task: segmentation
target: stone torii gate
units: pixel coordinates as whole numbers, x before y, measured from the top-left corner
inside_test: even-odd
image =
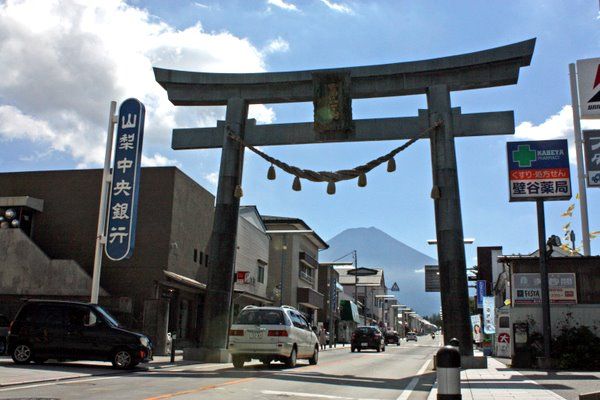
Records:
[[[167,90],[169,100],[176,106],[226,106],[226,120],[211,128],[173,129],[172,149],[191,149],[222,148],[222,152],[210,253],[211,258],[205,302],[201,349],[188,357],[220,362],[228,360],[226,347],[232,297],[239,199],[242,176],[244,147],[230,136],[236,136],[249,145],[259,146],[358,141],[411,139],[430,127],[435,127],[430,134],[433,187],[430,195],[434,199],[438,258],[446,343],[452,336],[460,339],[461,353],[467,356],[473,355],[468,300],[468,289],[454,137],[514,134],[514,116],[512,111],[462,114],[460,108],[451,108],[450,92],[516,84],[520,68],[530,64],[535,44],[535,38],[505,46],[473,53],[420,61],[335,69],[265,73],[207,73],[154,69],[156,81]],[[254,120],[247,120],[248,105],[314,101],[320,83],[333,80],[347,95],[349,108],[351,99],[423,94],[427,96],[428,109],[419,111],[417,117],[386,118],[351,120],[342,129],[320,130],[312,122],[283,124],[257,125]]]

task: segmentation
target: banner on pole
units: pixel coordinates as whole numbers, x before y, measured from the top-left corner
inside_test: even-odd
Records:
[[[568,150],[568,144],[566,139],[554,140],[507,142],[507,149],[510,201],[535,201],[539,199],[546,200],[568,200],[572,196]]]
[[[478,314],[474,315],[471,315],[472,334],[474,342],[479,343],[483,342],[482,341],[481,322],[481,316]]]
[[[583,135],[585,155],[585,163],[587,175],[587,187],[600,187],[600,130],[583,130]]]
[[[138,99],[129,98],[120,105],[117,126],[116,144],[112,174],[112,178],[106,235],[106,244],[105,251],[108,258],[114,261],[130,258],[133,253],[135,238],[135,231],[137,215],[137,206],[139,194],[139,181],[140,175],[145,114],[145,107]]]
[[[483,306],[484,328],[484,334],[495,334],[496,330],[495,329],[495,298],[492,296],[485,296],[483,299]]]
[[[591,59],[579,60],[576,62],[577,68],[577,77],[580,108],[580,118],[585,119],[600,118],[600,58],[595,58]]]
[[[439,267],[436,265],[428,265],[424,267],[425,271],[425,292],[440,292],[440,284]]]
[[[477,293],[476,291],[477,304],[477,308],[479,309],[483,308],[483,297],[485,297],[487,293],[487,288],[486,281],[484,280],[478,280],[477,283],[476,287]]]

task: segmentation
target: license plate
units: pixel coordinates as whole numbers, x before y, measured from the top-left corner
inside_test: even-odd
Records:
[[[259,339],[263,337],[264,333],[263,331],[248,331],[248,335],[250,339]]]
[[[361,346],[368,346],[368,343],[367,342],[363,342],[362,341]]]

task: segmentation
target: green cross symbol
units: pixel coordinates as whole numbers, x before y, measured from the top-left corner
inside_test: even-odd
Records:
[[[519,145],[517,150],[512,152],[512,156],[513,162],[518,162],[519,167],[531,167],[532,161],[536,161],[536,151],[530,149],[530,145]]]

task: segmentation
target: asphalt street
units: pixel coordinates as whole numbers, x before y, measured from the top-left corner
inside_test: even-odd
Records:
[[[0,388],[0,399],[29,399],[33,398],[54,399],[118,400],[123,399],[220,399],[320,399],[343,400],[366,399],[426,399],[435,379],[435,374],[432,370],[432,357],[439,345],[439,338],[420,337],[419,341],[387,346],[385,352],[366,351],[351,354],[349,348],[323,351],[317,366],[309,366],[307,361],[301,360],[296,368],[289,369],[278,363],[273,363],[267,367],[260,364],[247,365],[242,369],[234,369],[231,364],[215,365],[198,364],[153,370],[139,369],[133,372],[56,382]]]

